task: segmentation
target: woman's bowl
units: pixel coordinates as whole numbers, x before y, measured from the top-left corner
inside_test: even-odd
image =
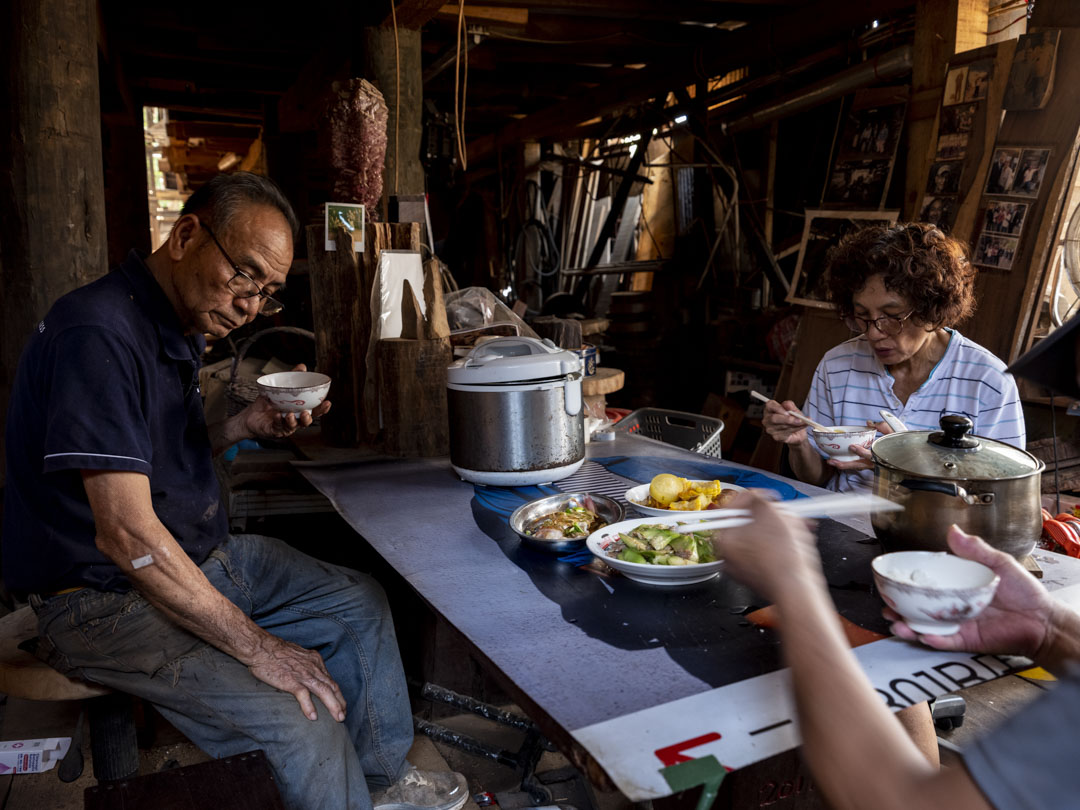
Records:
[[[305,371],[290,371],[270,374],[259,377],[256,382],[258,388],[277,410],[284,412],[297,412],[314,409],[325,400],[331,383],[331,378],[324,374]]]
[[[812,428],[808,428],[813,440],[819,451],[824,457],[840,461],[856,461],[860,459],[851,448],[856,446],[869,449],[876,435],[876,429],[863,426],[842,425],[825,431]]]
[[[875,583],[884,601],[916,632],[921,634],[950,635],[958,631],[961,623],[977,617],[992,600],[1000,579],[988,566],[944,552],[903,551],[879,555],[871,562]]]

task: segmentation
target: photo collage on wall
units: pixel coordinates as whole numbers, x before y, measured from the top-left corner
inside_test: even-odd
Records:
[[[949,69],[947,74],[940,113],[936,148],[925,191],[919,210],[919,219],[937,226],[948,233],[953,227],[960,201],[959,197],[965,158],[975,126],[980,104],[986,99],[994,65],[992,58]]]
[[[905,118],[907,98],[894,87],[857,92],[847,113],[838,141],[835,160],[829,175],[822,202],[831,206],[865,209],[879,209],[884,203]]]
[[[1029,208],[1041,190],[1051,152],[1049,148],[998,146],[993,153],[986,181],[985,194],[1006,197],[1011,199],[990,199],[979,221],[981,228],[975,242],[973,264],[1010,271],[1016,255],[1020,237]]]

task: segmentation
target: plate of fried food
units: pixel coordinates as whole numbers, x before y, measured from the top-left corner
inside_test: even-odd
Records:
[[[680,515],[685,516],[704,515],[713,510],[726,506],[744,487],[715,480],[711,481],[690,480],[673,474],[664,473],[655,476],[649,484],[643,484],[629,489],[625,495],[626,501],[642,514],[653,516],[665,516]]]

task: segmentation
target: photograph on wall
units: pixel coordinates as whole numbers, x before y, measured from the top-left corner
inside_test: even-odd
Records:
[[[958,197],[952,196],[933,196],[927,195],[923,197],[919,220],[936,226],[944,232],[949,233],[955,221]]]
[[[1024,149],[1020,157],[1017,169],[1013,178],[1011,193],[1018,196],[1034,197],[1038,195],[1046,170],[1051,149]]]
[[[965,99],[968,70],[968,66],[963,66],[952,69],[948,72],[946,80],[943,98],[943,103],[945,106],[962,103]]]
[[[977,108],[976,104],[960,104],[942,108],[939,123],[936,160],[960,159],[965,156],[969,136],[974,124]]]
[[[845,234],[864,227],[893,225],[896,221],[899,211],[845,211],[808,209],[793,279],[787,301],[794,303],[823,308],[832,306],[828,300],[826,271],[829,251]]]
[[[962,170],[963,162],[958,160],[951,161],[938,161],[931,165],[926,193],[934,195],[958,194]]]
[[[1018,243],[1018,239],[984,233],[979,236],[973,259],[974,264],[986,267],[1007,270],[1011,269]]]
[[[838,163],[830,174],[829,183],[824,196],[824,203],[865,207],[876,207],[882,204],[891,170],[891,159],[877,161],[858,161],[847,163]]]
[[[853,109],[849,111],[840,140],[837,159],[841,162],[862,161],[877,159],[889,159],[893,157],[904,121],[906,105],[902,103],[865,109]]]
[[[324,209],[324,250],[333,252],[337,249],[334,233],[336,229],[344,229],[352,235],[354,252],[362,253],[364,249],[365,217],[365,208],[364,204],[339,203],[326,203]]]
[[[1046,104],[1053,90],[1055,69],[1060,30],[1045,30],[1020,36],[1014,55],[1003,100],[1003,108],[1009,110],[1042,109]]]
[[[1023,203],[999,200],[992,200],[988,204],[983,216],[983,232],[1019,237],[1029,204]]]
[[[993,60],[985,60],[968,65],[968,70],[964,100],[968,102],[980,100],[986,98],[994,64]]]
[[[1021,152],[1019,148],[996,148],[992,156],[985,189],[986,194],[1006,194],[1011,192],[1014,179],[1019,164]]]

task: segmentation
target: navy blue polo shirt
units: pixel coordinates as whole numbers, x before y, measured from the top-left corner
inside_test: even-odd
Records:
[[[170,302],[138,254],[134,252],[112,273],[60,298],[31,334],[16,373],[6,424],[7,476],[5,490],[2,544],[4,582],[17,593],[48,593],[82,585],[115,592],[131,589],[131,582],[95,545],[95,526],[80,470],[132,471],[148,476],[155,514],[197,565],[227,536],[227,520],[220,498],[198,384],[198,371],[205,342],[201,335],[185,336]]]

